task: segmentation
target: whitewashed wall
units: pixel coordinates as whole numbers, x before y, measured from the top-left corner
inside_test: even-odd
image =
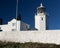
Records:
[[[45,30],[46,30],[46,15],[44,13],[40,13],[40,14],[35,15],[35,28],[41,31],[42,29],[42,31]]]
[[[51,43],[60,44],[60,30],[49,30],[45,31],[24,31],[16,32],[18,31],[14,32],[0,32],[0,40],[5,41],[20,42],[20,43],[29,42],[34,42],[47,43]]]

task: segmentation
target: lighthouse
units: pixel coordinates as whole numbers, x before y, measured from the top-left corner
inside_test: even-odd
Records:
[[[46,20],[47,16],[46,13],[46,9],[43,5],[42,2],[38,8],[37,6],[37,14],[35,16],[35,28],[40,31],[43,30],[43,31],[47,29],[47,18]]]

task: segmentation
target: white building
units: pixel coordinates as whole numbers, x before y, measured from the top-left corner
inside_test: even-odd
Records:
[[[19,20],[13,19],[12,20],[7,23],[9,24],[1,25],[0,26],[0,30],[5,31],[15,31],[28,30],[30,28],[29,25]]]

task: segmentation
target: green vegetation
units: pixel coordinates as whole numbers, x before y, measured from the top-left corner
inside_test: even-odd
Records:
[[[60,48],[60,45],[52,44],[51,44],[45,43],[47,44],[43,43],[34,43],[30,42],[26,43],[21,43],[9,42],[1,42],[0,40],[0,48]]]

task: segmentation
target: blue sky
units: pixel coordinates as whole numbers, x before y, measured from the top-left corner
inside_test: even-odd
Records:
[[[46,11],[49,17],[48,20],[49,18],[48,26],[49,24],[49,29],[60,29],[60,0],[19,0],[19,11],[18,11],[20,15],[21,13],[22,21],[23,21],[31,25],[31,28],[35,27],[34,26],[34,21],[35,23],[34,18],[36,16],[34,16],[36,12],[37,7],[40,6],[41,1],[46,8]],[[0,18],[4,19],[3,20],[4,25],[5,24],[13,18],[15,18],[16,14],[16,0],[0,0]]]

